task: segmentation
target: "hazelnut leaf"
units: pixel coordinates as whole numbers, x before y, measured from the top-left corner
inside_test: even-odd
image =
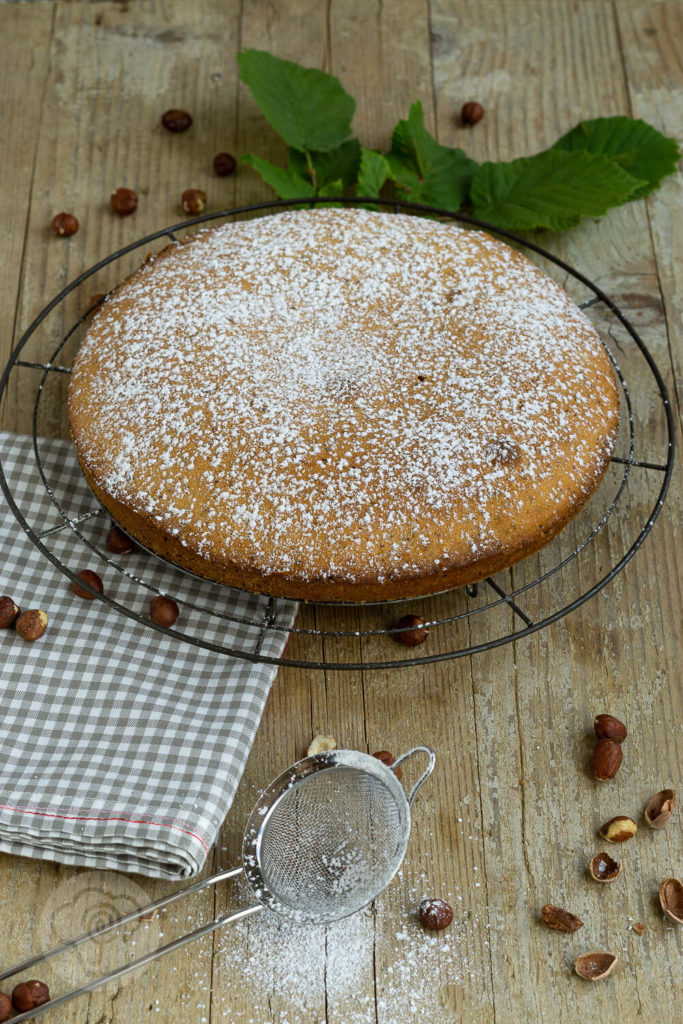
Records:
[[[580,151],[551,149],[533,156],[500,163],[486,162],[477,169],[472,180],[470,196],[476,217],[504,228],[526,231],[541,228],[559,231],[576,226],[585,217],[600,217],[611,207],[619,205],[631,199],[644,183],[626,172],[607,156]]]
[[[293,148],[289,150],[288,167],[311,182],[311,168],[315,175],[314,185],[319,192],[331,183],[341,181],[342,187],[351,185],[355,182],[359,167],[361,146],[358,140],[354,138],[325,153],[314,151],[303,153]]]
[[[249,49],[238,54],[240,77],[249,88],[258,106],[271,125],[289,146],[301,151],[330,151],[341,145],[351,133],[351,122],[355,108],[355,100],[345,91],[337,78],[315,68],[305,68],[295,63],[278,58],[265,51]]]
[[[360,162],[360,167],[356,189],[358,195],[364,197],[379,196],[382,187],[388,179],[393,177],[391,168],[385,156],[373,150],[362,148]]]
[[[254,154],[245,154],[240,158],[242,162],[254,168],[268,185],[273,188],[279,197],[283,199],[290,199],[305,196],[312,196],[316,193],[311,180],[302,177],[291,165],[286,168],[277,166]]]
[[[658,186],[663,177],[674,172],[681,154],[676,140],[665,136],[645,121],[624,116],[614,116],[583,121],[555,142],[552,148],[568,151],[580,150],[606,155],[618,163],[621,168],[641,181],[641,186],[630,198],[639,198],[648,194]]]
[[[391,150],[387,157],[393,177],[399,190],[410,200],[456,211],[460,208],[466,196],[471,179],[478,165],[461,150],[445,146],[437,142],[424,127],[424,116],[420,101],[411,105],[408,119],[399,121],[393,132]]]

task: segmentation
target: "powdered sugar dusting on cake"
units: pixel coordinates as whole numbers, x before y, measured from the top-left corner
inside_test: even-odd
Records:
[[[347,579],[369,572],[381,579],[425,571],[425,560],[445,571],[453,561],[453,544],[440,540],[456,526],[456,546],[473,556],[502,545],[513,522],[541,500],[549,523],[557,509],[591,491],[612,449],[616,432],[614,382],[596,332],[563,291],[526,259],[487,235],[413,217],[334,209],[279,214],[204,231],[148,263],[103,305],[83,345],[72,377],[71,407],[90,415],[87,434],[75,430],[79,454],[103,489],[209,560],[230,561],[237,547],[243,563],[293,577],[326,576]],[[324,565],[315,562],[321,536],[327,551]]]

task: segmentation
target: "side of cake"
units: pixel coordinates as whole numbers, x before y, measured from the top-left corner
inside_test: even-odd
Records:
[[[405,215],[330,209],[282,213],[199,232],[152,258],[118,287],[97,313],[76,359],[68,398],[72,437],[87,481],[120,526],[144,545],[198,575],[261,593],[315,600],[376,600],[425,594],[479,579],[532,553],[551,540],[592,495],[609,463],[618,427],[619,396],[609,359],[593,327],[560,287],[516,251],[483,233]]]

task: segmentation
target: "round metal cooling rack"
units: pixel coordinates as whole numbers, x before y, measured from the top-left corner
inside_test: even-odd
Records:
[[[283,625],[278,620],[280,598],[252,600],[247,612],[235,610],[235,592],[205,580],[202,585],[226,598],[211,605],[194,600],[183,602],[185,631],[156,625],[135,608],[98,593],[97,597],[113,609],[164,634],[199,647],[249,661],[321,669],[355,670],[414,666],[481,652],[522,638],[558,620],[591,598],[620,572],[643,543],[663,505],[673,469],[674,423],[669,398],[661,375],[647,347],[621,311],[599,287],[563,261],[532,242],[467,216],[404,201],[367,198],[327,198],[323,199],[275,200],[199,216],[148,235],[101,260],[70,283],[41,311],[19,341],[0,380],[0,401],[15,373],[39,372],[33,411],[33,447],[38,475],[62,521],[47,530],[45,524],[28,522],[18,506],[0,460],[0,483],[9,505],[26,534],[46,558],[74,582],[80,565],[72,568],[45,545],[44,537],[69,528],[83,545],[149,595],[161,592],[157,586],[113,560],[103,546],[108,517],[101,505],[71,518],[64,507],[64,500],[45,471],[38,428],[41,398],[52,375],[69,374],[72,368],[59,362],[61,353],[98,306],[90,306],[65,333],[47,362],[23,360],[21,354],[44,321],[71,293],[94,274],[133,251],[162,239],[177,241],[176,232],[200,224],[320,203],[377,208],[431,216],[490,231],[515,245],[538,254],[588,290],[588,297],[578,305],[583,309],[598,306],[624,327],[629,347],[644,360],[652,378],[666,429],[666,440],[657,440],[662,420],[643,437],[637,435],[631,396],[619,364],[601,337],[621,386],[623,451],[611,459],[620,474],[612,483],[611,500],[588,526],[581,542],[565,556],[558,537],[541,554],[556,553],[534,578],[510,587],[511,571],[443,595],[357,606],[357,629],[325,627],[340,605],[316,604],[311,628]],[[569,573],[599,534],[620,516],[639,531],[604,574],[587,586],[581,581],[586,572],[585,557],[580,572]],[[650,511],[635,525],[623,501],[632,470],[658,473],[662,482]],[[411,612],[420,611],[431,631],[426,647],[440,647],[437,653],[426,654],[391,643],[397,628],[397,607],[409,604]],[[264,639],[270,631],[284,645],[288,635],[313,639],[323,653],[319,659],[268,655],[263,652]],[[193,622],[205,621],[207,616],[221,624],[245,627],[245,644],[223,645],[191,631]],[[325,658],[325,643],[345,642],[350,646],[362,644],[362,660],[342,661]],[[103,517],[102,539],[96,542],[84,535],[80,525],[96,517]],[[657,462],[635,456],[642,443],[657,444],[666,452]],[[492,612],[507,607],[506,627],[494,628]],[[533,616],[523,602],[537,591],[540,614]],[[464,623],[467,642],[452,646]],[[479,622],[485,625],[481,641],[476,635]],[[607,476],[596,493],[605,492]],[[586,508],[594,508],[595,496]],[[439,606],[449,604],[447,613]]]

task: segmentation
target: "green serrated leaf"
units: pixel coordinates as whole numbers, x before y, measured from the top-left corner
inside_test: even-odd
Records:
[[[624,116],[615,116],[583,121],[554,144],[553,148],[568,151],[584,150],[593,153],[603,154],[617,161],[622,169],[641,181],[642,185],[630,198],[638,198],[648,194],[658,186],[663,177],[675,171],[680,154],[676,140],[665,136],[645,121]]]
[[[575,226],[585,217],[600,217],[611,207],[627,202],[643,183],[623,170],[609,157],[585,152],[551,149],[534,156],[505,163],[483,163],[472,178],[470,197],[476,217],[504,228],[527,231],[538,228],[562,230]]]
[[[243,50],[238,57],[241,78],[249,88],[260,109],[271,125],[284,139],[288,145],[298,150],[329,151],[341,145],[350,135],[355,101],[343,88],[337,78],[316,69],[302,67],[292,62],[275,57],[267,51]]]
[[[461,150],[441,145],[425,130],[423,111],[420,101],[411,106],[408,119],[397,122],[392,137],[392,147],[387,159],[393,177],[398,187],[409,199],[455,211],[460,208],[466,196],[471,179],[478,165]]]
[[[303,176],[312,181],[306,155],[310,158],[315,175],[315,181],[319,190],[332,181],[341,181],[344,187],[350,185],[356,180],[360,159],[360,142],[354,138],[325,153],[317,152],[302,153],[294,149],[290,149],[289,156],[289,165],[295,169]]]
[[[379,196],[381,189],[385,182],[393,176],[388,160],[381,154],[372,150],[361,148],[360,168],[356,188],[357,195],[364,197]]]
[[[284,168],[274,165],[268,161],[254,154],[246,154],[241,157],[242,162],[254,168],[268,185],[272,187],[280,198],[287,199],[298,198],[304,196],[313,196],[315,191],[310,180],[303,177],[291,166]]]

